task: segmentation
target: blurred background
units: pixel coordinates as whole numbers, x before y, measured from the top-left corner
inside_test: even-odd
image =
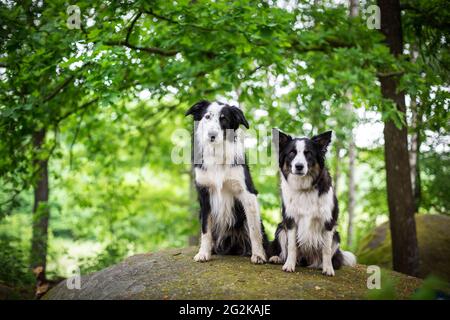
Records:
[[[0,287],[14,289],[20,297],[32,297],[36,291],[45,291],[49,284],[78,272],[82,274],[99,270],[116,263],[133,254],[197,244],[199,231],[197,202],[190,165],[173,163],[171,156],[174,146],[180,143],[175,131],[181,129],[192,130],[191,120],[184,117],[186,109],[201,99],[217,99],[238,105],[243,109],[251,126],[258,133],[247,140],[247,147],[262,161],[267,158],[266,145],[270,151],[270,129],[276,127],[295,135],[313,135],[329,129],[335,132],[327,163],[335,182],[341,212],[339,229],[343,247],[356,253],[360,263],[374,264],[423,277],[433,273],[446,281],[450,281],[449,162],[449,14],[447,1],[228,1],[29,1],[0,1],[0,266]],[[259,196],[265,228],[271,239],[281,217],[277,170],[265,162],[250,165]],[[396,237],[406,232],[405,250],[392,247],[388,218],[397,223]],[[402,251],[411,253],[419,266],[402,266]],[[394,264],[391,252],[399,257]]]

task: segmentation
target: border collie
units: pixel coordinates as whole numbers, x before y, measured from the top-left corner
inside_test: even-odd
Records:
[[[338,215],[338,203],[332,185],[331,177],[325,165],[325,156],[333,133],[329,131],[310,138],[294,138],[274,128],[272,132],[275,147],[278,151],[278,157],[281,180],[282,208],[282,222],[278,225],[274,240],[271,245],[272,256],[268,260],[272,263],[284,263],[282,269],[287,272],[294,272],[297,264],[315,268],[321,268],[324,275],[334,276],[334,270],[339,268],[343,265],[352,266],[356,265],[356,257],[351,253],[339,249],[340,238],[336,230]]]
[[[194,132],[194,165],[195,181],[200,207],[201,233],[201,242],[199,251],[193,260],[201,262],[210,260],[212,253],[251,256],[251,262],[261,264],[266,262],[266,250],[268,246],[268,241],[261,221],[257,195],[246,161],[240,126],[249,127],[248,123],[240,108],[219,102],[200,101],[194,105],[186,112],[186,116],[192,115],[195,121]]]

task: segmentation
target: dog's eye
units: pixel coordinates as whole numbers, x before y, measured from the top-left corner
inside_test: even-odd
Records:
[[[220,116],[221,119],[225,118],[225,117],[222,113]]]
[[[311,152],[309,151],[304,151],[304,155],[307,156],[311,155]]]
[[[296,152],[295,151],[291,151],[289,154],[289,157],[293,158],[294,156],[295,158]]]
[[[205,114],[205,118],[209,120],[211,117],[208,113],[206,116]]]

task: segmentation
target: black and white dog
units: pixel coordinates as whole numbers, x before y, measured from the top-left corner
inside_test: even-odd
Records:
[[[261,221],[256,189],[253,184],[245,156],[240,126],[250,127],[241,109],[219,102],[200,101],[191,107],[185,114],[193,116],[195,122],[194,133],[194,165],[195,181],[200,204],[201,236],[200,250],[193,260],[202,262],[210,260],[212,253],[220,254],[251,255],[251,262],[259,264],[266,262],[266,250],[268,246],[268,241]]]
[[[329,131],[310,138],[295,138],[276,129],[272,130],[275,148],[278,149],[278,157],[281,180],[282,208],[282,221],[278,226],[274,240],[271,245],[271,256],[269,261],[273,263],[284,263],[282,270],[293,273],[297,264],[322,269],[322,273],[329,276],[334,276],[334,270],[339,268],[343,265],[353,266],[357,263],[355,256],[351,253],[339,249],[340,238],[336,230],[338,215],[338,203],[332,185],[331,177],[325,165],[325,157],[332,133]]]

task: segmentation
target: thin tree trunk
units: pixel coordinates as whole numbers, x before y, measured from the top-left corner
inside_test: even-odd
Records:
[[[414,215],[414,203],[411,182],[406,125],[398,129],[392,120],[386,120],[384,129],[387,193],[392,243],[393,269],[414,276],[418,274],[419,264],[419,256]],[[395,56],[401,55],[403,50],[403,43],[401,23],[401,13],[399,0],[377,0],[381,13],[381,32],[385,35],[387,44],[391,53]],[[398,77],[380,77],[381,91],[384,98],[394,101],[397,108],[404,115],[406,110],[404,92],[398,91]]]
[[[420,152],[420,146],[421,142],[420,135],[422,123],[422,118],[417,103],[417,98],[412,95],[410,108],[412,117],[411,118],[411,138],[410,153],[411,179],[414,198],[414,203],[415,213],[418,212],[420,207],[421,193],[420,168],[419,164]],[[418,52],[415,46],[413,45],[411,55],[411,61],[415,63],[418,56]]]
[[[39,280],[45,281],[48,237],[48,228],[50,213],[48,206],[49,193],[48,170],[48,158],[43,159],[39,157],[45,142],[46,132],[45,128],[33,133],[33,145],[35,154],[34,165],[36,169],[36,175],[37,179],[34,185],[34,197],[32,229],[32,237],[30,261],[31,266],[36,275]]]
[[[357,17],[359,14],[359,0],[350,0],[350,16],[353,17]]]
[[[411,181],[414,198],[414,210],[416,214],[419,211],[421,194],[420,167],[419,165],[420,153],[420,146],[421,142],[420,135],[421,117],[419,114],[418,109],[417,102],[415,97],[411,97],[411,110],[412,114],[411,131],[411,143],[409,157],[410,155],[411,177]]]
[[[418,213],[421,203],[421,195],[422,197],[421,189],[420,166],[420,149],[422,141],[421,136],[422,116],[420,112],[418,113],[417,126],[417,130],[416,145],[417,149],[416,156],[415,170],[414,189],[413,187],[414,193],[414,199],[415,213]]]
[[[335,172],[334,181],[334,189],[336,196],[338,193],[338,186],[340,179],[341,172],[340,171],[340,160],[341,162],[340,152],[341,148],[340,147],[336,145],[335,148],[335,167],[334,174]]]
[[[353,225],[355,205],[355,168],[356,150],[356,146],[354,140],[353,132],[351,131],[349,138],[349,158],[348,181],[348,214],[347,237],[347,246],[351,247],[353,243]],[[359,0],[350,0],[350,17],[357,17],[359,13]],[[346,105],[348,112],[352,113],[354,112],[352,103],[350,102]],[[349,98],[352,96],[349,94]]]
[[[347,246],[351,248],[353,241],[353,226],[355,203],[355,166],[356,152],[356,148],[352,134],[350,137],[349,150],[349,160],[348,183],[348,218],[347,241]]]

